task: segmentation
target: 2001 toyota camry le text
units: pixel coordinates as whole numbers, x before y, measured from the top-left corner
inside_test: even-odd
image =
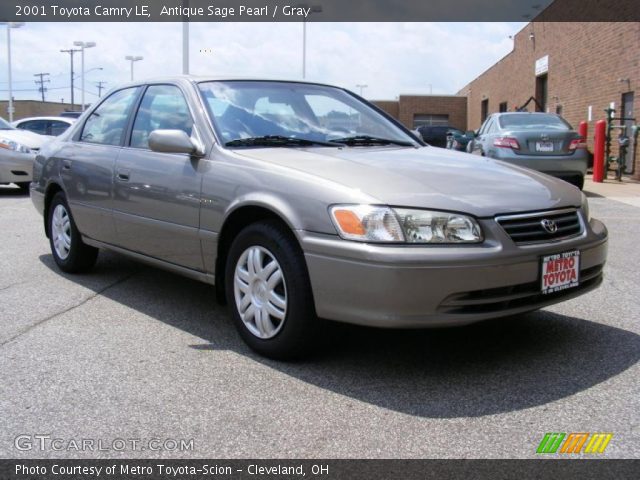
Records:
[[[607,230],[602,223],[590,217],[586,197],[574,186],[539,172],[511,164],[424,145],[403,126],[360,97],[339,87],[299,82],[178,77],[130,84],[112,91],[82,116],[72,128],[43,147],[35,159],[31,197],[43,218],[55,262],[65,272],[83,272],[93,266],[102,247],[215,285],[219,297],[228,303],[239,332],[249,346],[264,355],[281,358],[303,355],[311,346],[326,319],[380,327],[428,327],[458,325],[533,310],[588,292],[600,285],[607,252]]]

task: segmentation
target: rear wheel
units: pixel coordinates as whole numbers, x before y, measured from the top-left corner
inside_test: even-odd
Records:
[[[247,227],[239,233],[232,243],[227,259],[225,280],[227,301],[235,324],[244,341],[255,351],[265,356],[280,359],[297,358],[309,353],[315,345],[321,324],[315,313],[309,278],[302,252],[291,232],[276,221],[261,221]]]
[[[574,185],[578,187],[581,190],[583,190],[584,184],[584,176],[579,176],[574,179]]]
[[[48,230],[51,249],[55,262],[61,270],[70,273],[84,272],[92,268],[96,261],[99,250],[84,243],[74,221],[65,196],[62,192],[57,192],[50,203],[48,218]]]

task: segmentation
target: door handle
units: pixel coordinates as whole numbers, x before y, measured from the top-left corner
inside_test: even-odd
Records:
[[[130,171],[128,170],[118,170],[117,172],[117,176],[118,180],[123,181],[129,181],[130,175]]]
[[[67,159],[63,160],[62,165],[63,170],[70,170],[72,166],[72,162],[69,160],[65,160]]]

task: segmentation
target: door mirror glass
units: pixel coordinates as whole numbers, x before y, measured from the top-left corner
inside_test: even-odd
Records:
[[[202,148],[190,137],[182,130],[166,130],[158,129],[151,132],[148,138],[149,148],[154,151],[165,153],[177,153],[202,155]]]

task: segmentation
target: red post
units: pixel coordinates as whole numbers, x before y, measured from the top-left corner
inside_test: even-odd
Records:
[[[605,144],[606,120],[598,120],[595,125],[594,146],[593,182],[603,183],[605,162],[604,154],[605,150]]]
[[[582,120],[579,124],[578,132],[580,136],[584,138],[586,140],[588,136],[588,122]]]

